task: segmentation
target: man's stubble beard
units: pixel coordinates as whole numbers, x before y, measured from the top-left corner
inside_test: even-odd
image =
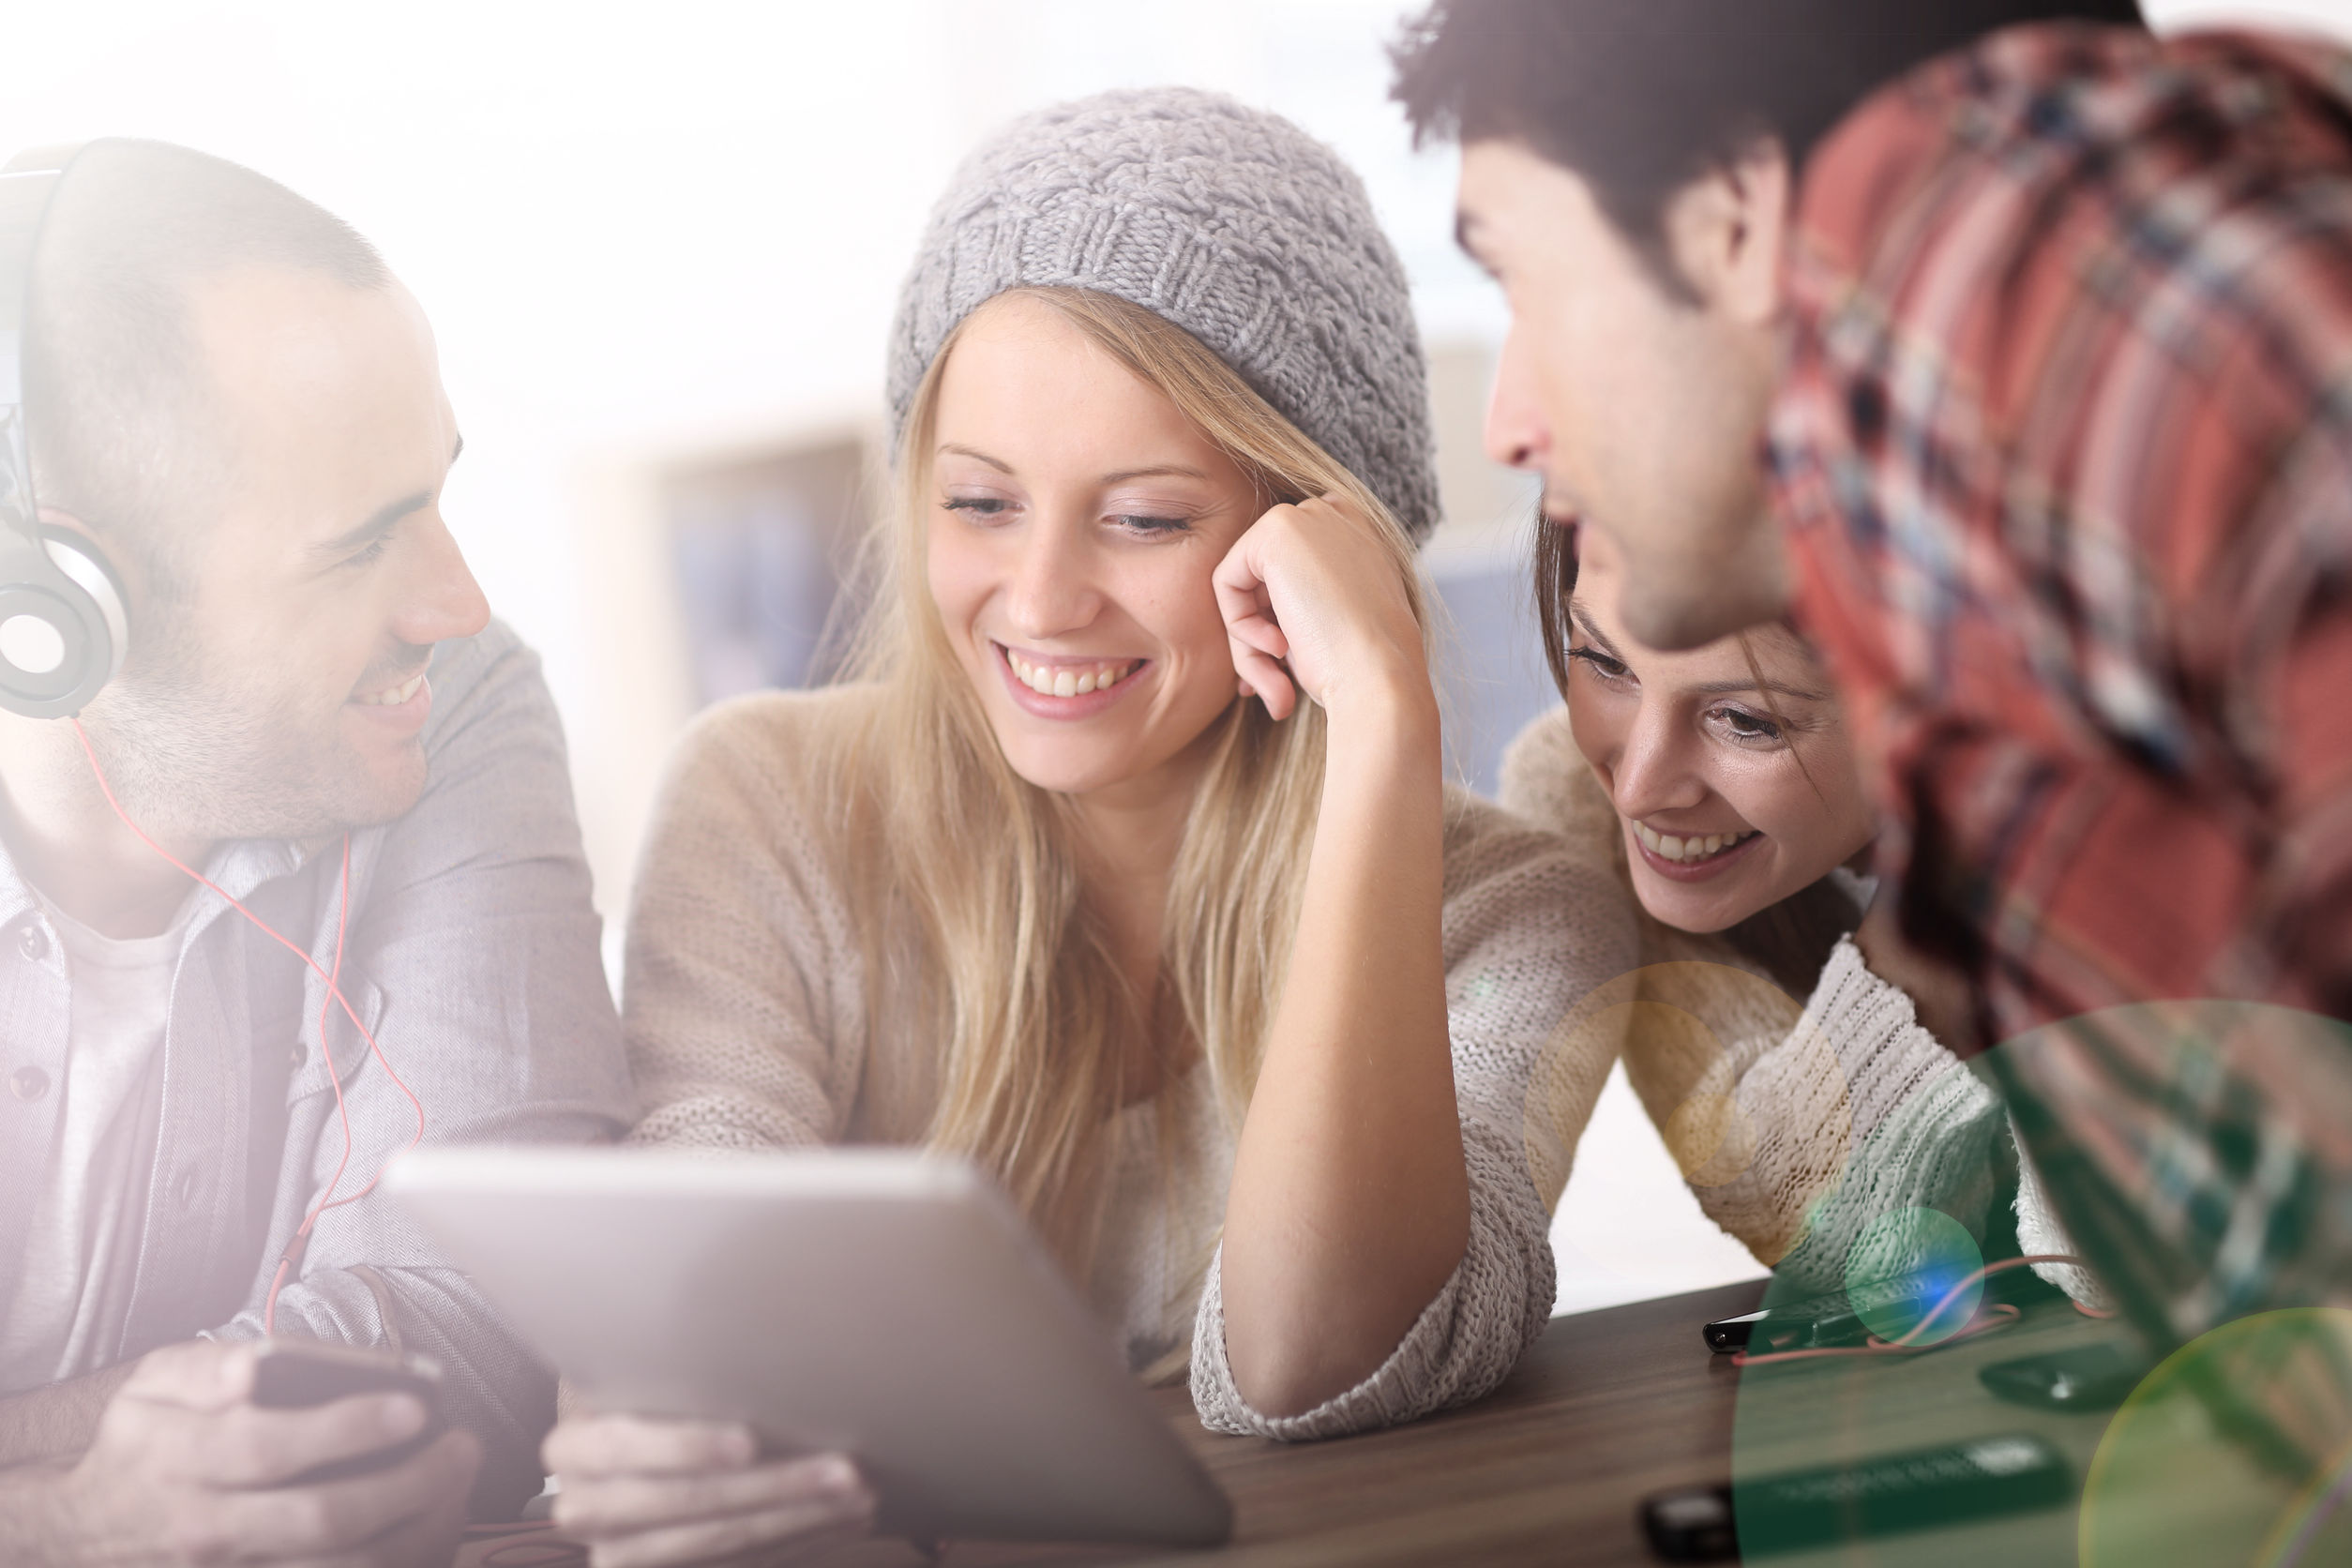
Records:
[[[135,675],[111,686],[85,717],[85,728],[123,808],[149,834],[188,839],[309,838],[385,820],[406,807],[383,808],[368,798],[382,792],[356,759],[343,756],[339,736],[311,734],[295,701],[286,694],[246,691],[207,665],[200,649],[181,642],[157,649]]]
[[[1777,520],[1760,491],[1752,514],[1735,527],[1716,530],[1712,536],[1678,542],[1680,549],[1640,550],[1629,547],[1621,534],[1614,535],[1625,563],[1626,581],[1618,605],[1619,616],[1636,641],[1661,651],[1677,652],[1700,647],[1719,639],[1783,619],[1789,612],[1794,596],[1793,565]]]

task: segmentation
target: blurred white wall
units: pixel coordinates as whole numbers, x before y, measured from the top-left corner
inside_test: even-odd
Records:
[[[1450,246],[1452,154],[1413,152],[1387,90],[1383,46],[1409,7],[1388,0],[676,0],[662,5],[496,0],[14,0],[8,8],[0,149],[116,133],[179,141],[250,164],[319,201],[373,237],[433,318],[467,445],[446,510],[496,608],[539,648],[573,737],[584,815],[596,843],[632,843],[641,792],[613,787],[598,759],[657,754],[667,735],[610,732],[600,710],[595,649],[614,632],[586,611],[581,484],[614,459],[870,414],[893,292],[930,201],[959,153],[997,122],[1032,106],[1110,85],[1178,81],[1221,88],[1290,115],[1356,163],[1404,258],[1432,342],[1491,345],[1502,324],[1499,302]],[[1745,1256],[1700,1219],[1620,1078],[1605,1098],[1560,1218],[1565,1304],[1594,1304],[1754,1272]],[[1455,492],[1476,484],[1474,387],[1440,411]],[[2352,34],[2352,0],[2275,0],[2260,13]],[[2150,0],[2159,23],[2249,14],[2250,7]],[[610,883],[623,850],[599,852]]]

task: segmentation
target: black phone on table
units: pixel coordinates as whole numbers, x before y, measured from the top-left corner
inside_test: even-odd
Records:
[[[1703,1336],[1710,1350],[1718,1354],[1730,1354],[1744,1349],[1748,1345],[1755,1326],[1768,1316],[1766,1308],[1726,1319],[1709,1322],[1703,1325]]]
[[[1721,1355],[1750,1349],[1759,1354],[1799,1349],[1855,1346],[1866,1343],[1873,1332],[1862,1314],[1866,1311],[1880,1322],[1911,1320],[1925,1315],[1949,1290],[1949,1284],[1908,1275],[1863,1284],[1816,1297],[1786,1303],[1703,1325],[1703,1338],[1711,1350]],[[2063,1294],[2026,1270],[2012,1270],[1989,1275],[1983,1282],[1982,1301],[2021,1304]]]
[[[1923,1316],[1943,1292],[1928,1282],[1910,1277],[1861,1285],[1840,1291],[1778,1304],[1705,1325],[1702,1334],[1711,1350],[1721,1354],[1751,1349],[1760,1353],[1862,1344],[1872,1333],[1861,1314],[1867,1309],[1881,1318]]]

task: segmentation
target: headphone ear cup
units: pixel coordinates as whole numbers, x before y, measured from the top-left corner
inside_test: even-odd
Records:
[[[50,718],[77,715],[119,671],[128,640],[128,617],[121,585],[96,549],[77,535],[42,528],[38,544],[20,535],[17,547],[4,551],[8,570],[0,575],[0,707],[28,717]]]
[[[96,547],[81,535],[55,529],[43,529],[43,542],[47,554],[59,570],[86,595],[103,633],[90,651],[89,668],[96,679],[90,696],[119,674],[128,646],[129,627],[127,603],[120,580]]]

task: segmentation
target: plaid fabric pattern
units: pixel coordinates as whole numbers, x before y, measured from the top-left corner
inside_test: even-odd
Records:
[[[2071,1229],[2144,1326],[2180,1337],[2258,1305],[2352,1299],[2352,1033],[2328,1020],[2352,1017],[2352,55],[2316,41],[2224,32],[2159,39],[2136,31],[2062,23],[2010,30],[1923,68],[1863,103],[1806,167],[1791,258],[1791,361],[1771,432],[1776,491],[1800,572],[1800,618],[1833,662],[1881,805],[1906,931],[1975,981],[1994,1073]]]

